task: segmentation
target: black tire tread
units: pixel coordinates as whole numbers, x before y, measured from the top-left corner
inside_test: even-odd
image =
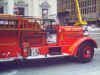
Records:
[[[82,43],[79,48],[78,51],[77,55],[78,57],[78,61],[80,62],[87,63],[85,62],[90,62],[92,59],[94,55],[94,49],[93,44],[87,41],[87,42]],[[86,46],[89,45],[90,46],[92,51],[91,50],[92,54],[90,58],[84,58],[82,54],[83,50],[84,47],[85,49],[85,45]]]

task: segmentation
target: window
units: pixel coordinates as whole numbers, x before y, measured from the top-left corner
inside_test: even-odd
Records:
[[[87,11],[87,13],[90,13],[90,8],[88,8]]]
[[[86,14],[88,14],[88,8],[86,8]]]
[[[85,2],[83,2],[83,7],[85,7]]]
[[[85,13],[85,8],[83,8],[83,16]]]
[[[0,7],[0,13],[4,13],[4,8],[2,7]]]
[[[81,9],[81,12],[83,16],[83,9]]]
[[[84,10],[84,15],[86,15],[86,7]]]
[[[92,8],[90,8],[90,14],[92,12]]]
[[[24,15],[24,8],[18,8],[19,10],[19,15]]]
[[[14,13],[20,15],[24,15],[24,8],[20,7],[14,9]]]
[[[85,0],[85,6],[87,6],[87,2]]]
[[[42,18],[44,19],[48,19],[48,9],[42,9]]]
[[[93,11],[94,12],[96,12],[96,8],[94,6]]]
[[[93,1],[96,6],[96,0],[93,0]]]
[[[88,0],[88,5],[91,5],[91,0]]]

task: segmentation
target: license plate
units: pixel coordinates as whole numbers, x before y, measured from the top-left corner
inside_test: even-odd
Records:
[[[31,48],[31,56],[38,56],[39,54],[39,49],[37,48]]]

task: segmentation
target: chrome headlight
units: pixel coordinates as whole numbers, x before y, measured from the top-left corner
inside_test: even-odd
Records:
[[[84,35],[88,35],[88,26],[82,26],[83,32]]]

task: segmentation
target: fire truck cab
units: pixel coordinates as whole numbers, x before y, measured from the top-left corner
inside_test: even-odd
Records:
[[[84,35],[84,29],[83,31],[82,27],[70,26],[62,26],[58,24],[54,24],[56,23],[52,21],[54,20],[48,20],[36,18],[20,16],[21,15],[0,15],[0,61],[12,61],[17,59],[21,59],[21,60],[25,59],[27,60],[32,59],[49,58],[65,56],[71,56],[76,57],[79,61],[83,62],[87,62],[91,61],[94,55],[94,48],[97,48],[97,44],[96,44],[95,40],[94,40],[86,35]]]

